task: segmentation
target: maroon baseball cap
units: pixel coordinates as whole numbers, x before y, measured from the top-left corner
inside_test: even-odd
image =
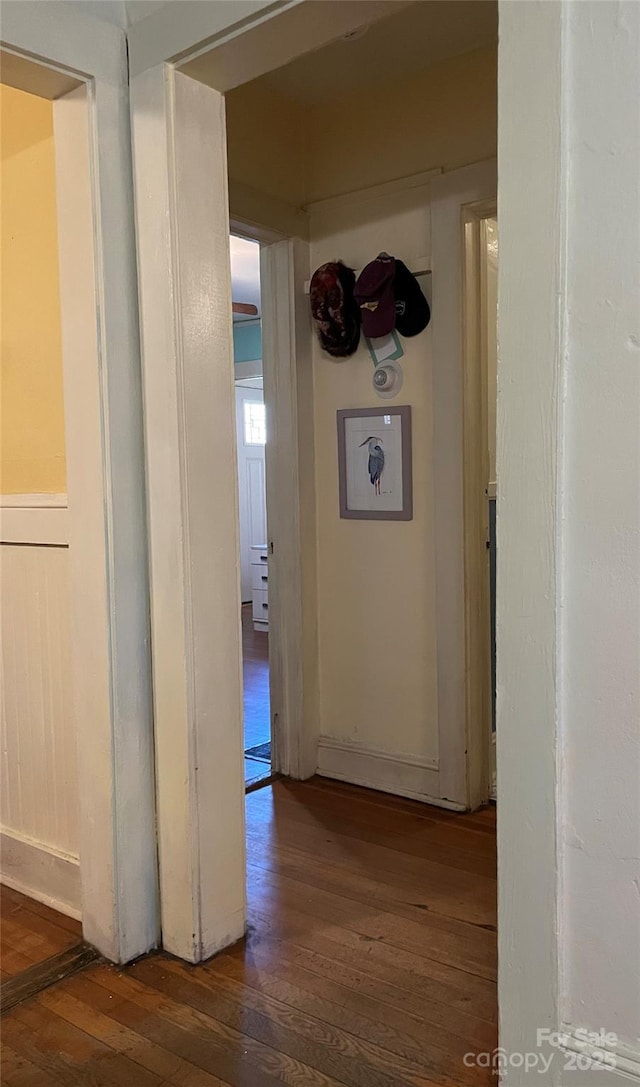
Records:
[[[387,335],[395,328],[395,298],[394,291],[395,259],[385,254],[380,254],[377,258],[368,264],[361,273],[355,285],[354,298],[359,305],[362,319],[362,331],[367,338],[375,338]]]

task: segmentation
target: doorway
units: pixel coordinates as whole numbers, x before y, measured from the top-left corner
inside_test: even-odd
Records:
[[[498,227],[495,202],[485,201],[464,208],[465,265],[464,270],[464,500],[465,510],[466,652],[468,664],[467,713],[470,759],[470,798],[473,805],[496,799],[496,586],[497,564],[496,526],[497,481],[496,460]]]
[[[498,220],[496,215],[481,220],[481,249],[483,261],[482,294],[482,306],[485,317],[486,370],[487,374],[485,408],[487,424],[488,455],[488,475],[486,489],[488,531],[489,581],[490,690],[489,767],[489,798],[495,802],[497,798],[496,769],[496,599],[497,565],[496,516],[497,498],[496,439],[498,345],[497,340],[497,299],[499,244]]]
[[[203,307],[201,287],[188,308],[189,326],[176,329],[176,400],[190,409],[180,419],[186,451],[182,481],[194,522],[189,537],[191,550],[199,552],[200,531],[215,532],[234,513],[219,503],[201,518],[196,485],[220,467],[210,457],[212,417],[224,428],[224,398],[231,390],[230,344],[221,340],[220,312],[231,309],[227,263],[219,249],[229,232],[221,175],[225,171],[232,223],[258,224],[289,239],[265,243],[262,256],[271,273],[263,277],[266,415],[270,434],[267,474],[278,464],[273,498],[280,506],[281,520],[269,515],[269,572],[269,612],[271,672],[286,668],[290,682],[272,687],[284,696],[270,706],[274,724],[275,769],[305,778],[315,773],[461,810],[467,807],[464,722],[464,613],[462,593],[462,421],[460,409],[461,206],[495,193],[495,162],[481,159],[447,173],[418,168],[430,164],[412,161],[405,177],[394,177],[396,161],[382,161],[373,186],[370,173],[353,179],[316,176],[300,195],[292,186],[306,183],[305,143],[282,146],[284,137],[305,129],[292,123],[304,107],[279,95],[278,111],[268,118],[269,87],[244,86],[224,99],[218,90],[175,70],[171,75],[175,164],[180,184],[171,196],[179,232],[176,275],[191,284],[193,271],[206,272],[207,306]],[[336,494],[336,410],[373,400],[372,364],[363,341],[359,356],[339,366],[323,357],[309,321],[309,283],[314,269],[337,256],[359,270],[384,246],[418,271],[434,267],[433,322],[424,339],[405,342],[403,400],[416,411],[413,463],[424,468],[415,478],[415,519],[401,533],[370,525],[355,531],[341,522]],[[196,715],[186,721],[198,752],[209,736],[206,708],[219,705],[222,692],[236,699],[235,677],[227,672],[213,691],[196,689]],[[198,865],[215,865],[206,811],[199,824]],[[239,856],[244,827],[226,819],[224,853]],[[134,98],[154,97],[155,72],[134,86]],[[375,641],[383,636],[390,665],[374,669]],[[290,736],[289,767],[280,763],[279,735]],[[206,351],[206,375],[220,376],[215,398],[201,374]],[[297,629],[287,645],[280,636],[280,618]],[[217,582],[232,575],[226,549]],[[202,616],[203,628],[224,615],[219,608]],[[474,70],[493,60],[489,54],[466,61]],[[201,782],[202,758],[193,790],[208,804]],[[257,131],[265,135],[269,119],[272,127],[259,150],[251,140]],[[207,897],[204,922],[221,914]],[[188,603],[199,615],[202,597],[191,590]],[[197,430],[203,417],[208,423],[206,448]],[[229,612],[224,613],[225,649],[231,637]],[[153,297],[146,314],[143,297],[143,325],[153,320]],[[196,668],[194,676],[205,687],[206,674]],[[143,290],[156,295],[148,275]]]
[[[237,447],[242,640],[243,708],[243,740],[245,787],[254,787],[271,775],[271,733],[269,643],[269,584],[267,535],[266,414],[263,377],[260,272],[260,246],[257,241],[231,234],[230,241]]]

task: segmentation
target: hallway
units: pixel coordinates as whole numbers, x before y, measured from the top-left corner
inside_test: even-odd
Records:
[[[282,781],[247,796],[249,933],[247,941],[196,968],[160,954],[148,956],[125,970],[97,963],[11,1011],[3,1020],[3,1082],[11,1087],[59,1084],[118,1084],[139,1087],[266,1087],[277,1082],[314,1087],[431,1087],[463,1087],[494,1082],[489,1070],[464,1065],[464,1054],[492,1050],[496,1044],[495,809],[462,815],[316,778],[305,784]]]

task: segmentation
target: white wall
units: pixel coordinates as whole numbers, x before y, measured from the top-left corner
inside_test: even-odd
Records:
[[[497,126],[497,56],[495,47],[485,47],[432,65],[416,76],[386,81],[383,74],[375,88],[338,95],[335,100],[310,107],[272,90],[265,80],[258,79],[227,92],[228,156],[232,200],[235,186],[241,193],[243,185],[290,206],[290,212],[302,205],[436,168],[450,171],[477,161],[495,158]],[[371,138],[371,129],[360,119],[375,116],[375,139]]]
[[[337,409],[384,405],[372,388],[373,365],[363,336],[355,356],[337,362],[322,352],[316,339],[313,350],[318,559],[318,612],[321,734],[326,737],[380,753],[435,763],[438,757],[437,716],[434,509],[432,461],[433,403],[431,328],[417,337],[402,340],[404,384],[396,403],[412,406],[414,518],[408,523],[345,520],[339,518],[336,415]],[[339,257],[358,270],[384,248],[415,268],[417,256],[431,258],[429,194],[428,186],[339,207],[330,204],[311,211],[311,267]]]
[[[565,1049],[580,1050],[579,1029],[610,1032],[620,1077],[600,1069],[571,1073],[564,1051],[546,1051],[553,1061],[547,1073],[511,1069],[510,1085],[600,1086],[628,1075],[640,1081],[640,764],[638,734],[640,715],[640,327],[640,144],[640,7],[634,3],[585,3],[500,3],[499,221],[500,225],[498,406],[498,818],[500,1035],[506,1055],[537,1051],[537,1029],[566,1030]]]
[[[570,184],[568,203],[567,348],[563,490],[562,592],[561,811],[561,1016],[567,1024],[617,1032],[623,1042],[633,1044],[640,1063],[640,403],[640,5],[632,2],[611,5],[586,1],[567,9],[568,61],[567,144]]]
[[[310,111],[310,162],[308,174],[308,200],[313,201],[337,194],[358,190],[381,182],[437,168],[449,171],[495,156],[497,124],[497,57],[495,47],[486,47],[432,65],[416,76],[385,81],[384,73],[375,87],[338,98],[335,104],[323,103]]]

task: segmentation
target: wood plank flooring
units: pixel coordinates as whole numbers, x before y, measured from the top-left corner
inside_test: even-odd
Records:
[[[0,978],[3,982],[44,961],[80,943],[82,939],[82,930],[80,922],[66,916],[3,885],[0,889]]]
[[[269,663],[269,633],[254,630],[251,605],[243,605],[242,610],[243,666],[244,711],[244,750],[269,741],[270,737]]]
[[[465,1053],[490,1050],[496,1045],[495,816],[492,809],[464,816],[316,778],[303,784],[282,781],[247,796],[249,933],[247,940],[203,965],[192,968],[163,954],[150,955],[124,970],[97,963],[9,1012],[3,1020],[3,1082],[11,1087],[49,1087],[53,1084],[126,1085],[145,1087],[272,1087],[280,1082],[295,1087],[471,1087],[496,1082],[488,1070],[465,1066]]]
[[[269,742],[271,735],[270,718],[269,662],[268,634],[261,631],[254,631],[251,605],[242,605],[243,666],[244,744],[244,750]],[[249,785],[270,776],[271,769],[268,764],[245,756],[245,784]]]

